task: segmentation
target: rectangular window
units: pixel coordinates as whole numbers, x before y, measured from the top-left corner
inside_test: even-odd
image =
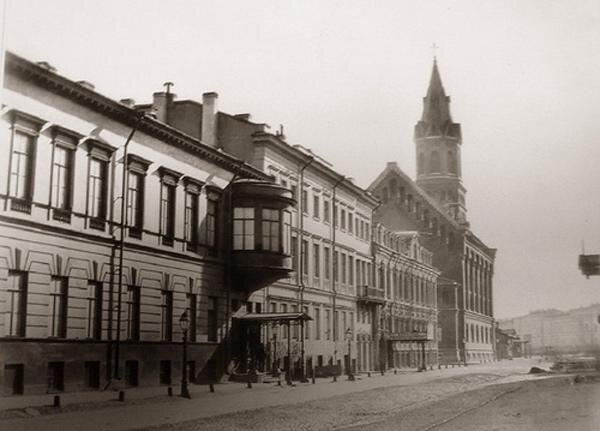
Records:
[[[11,161],[10,184],[10,196],[14,198],[31,201],[33,193],[34,151],[35,136],[16,130],[15,129],[13,140],[13,145]]]
[[[173,292],[169,290],[162,290],[162,314],[161,312],[162,319],[162,340],[168,341],[172,341],[173,329]]]
[[[27,294],[28,288],[27,281],[28,279],[27,272],[15,271],[9,271],[8,276],[8,287],[6,301],[5,327],[7,328],[7,334],[10,336],[25,337],[26,333],[27,307]]]
[[[335,251],[333,254],[333,278],[336,283],[339,279],[339,269],[338,265],[339,259],[339,252]]]
[[[85,373],[85,377],[86,387],[96,389],[100,388],[100,361],[85,361],[84,363]]]
[[[297,185],[295,184],[291,184],[290,189],[292,194],[292,198],[295,200],[297,200],[298,196],[297,195]]]
[[[139,366],[138,361],[134,360],[126,360],[125,363],[125,382],[127,386],[136,387],[139,383]]]
[[[207,335],[208,341],[215,342],[217,341],[218,329],[218,299],[215,297],[208,297],[207,322]]]
[[[291,213],[288,211],[283,211],[283,226],[282,239],[283,253],[289,255],[291,254],[290,248],[291,232]]]
[[[355,219],[355,232],[357,236],[360,236],[360,222],[357,216]]]
[[[335,203],[333,205],[332,203],[333,211],[333,222],[334,228],[338,228],[338,209]]]
[[[354,283],[354,261],[352,256],[348,256],[348,284],[352,286]]]
[[[107,192],[107,178],[108,164],[106,161],[96,158],[90,158],[88,188],[88,216],[94,219],[101,220],[106,220]],[[102,224],[102,230],[104,227]]]
[[[65,338],[67,330],[68,291],[68,277],[54,276],[51,278],[50,297],[50,325],[49,336],[56,337]]]
[[[330,221],[330,205],[329,201],[325,201],[324,199],[323,204],[323,216],[324,222],[329,223]]]
[[[302,240],[302,247],[301,251],[302,255],[302,274],[306,276],[308,275],[308,257],[309,259],[308,252],[308,241],[306,240]]]
[[[140,324],[141,292],[139,286],[134,286],[130,285],[128,287],[127,310],[128,334],[128,339],[133,340],[140,340]]]
[[[60,392],[64,390],[64,362],[48,362],[47,375],[47,388],[48,392]]]
[[[52,175],[51,200],[53,208],[67,211],[71,210],[72,183],[73,165],[73,150],[60,145],[55,145],[53,158]]]
[[[346,229],[346,211],[343,209],[341,209],[340,212],[341,225],[341,229],[344,230]]]
[[[369,223],[365,222],[365,240],[369,241],[371,237],[370,231],[370,227]]]
[[[308,195],[306,190],[302,190],[301,199],[302,197],[302,211],[304,214],[308,214]]]
[[[347,257],[345,253],[341,253],[341,281],[344,285],[345,284],[347,280]]]
[[[363,239],[365,239],[365,224],[363,220],[361,220],[360,223],[360,237]]]
[[[187,294],[187,308],[190,324],[188,334],[188,338],[190,342],[196,342],[197,336],[197,294]]]
[[[263,250],[278,252],[280,251],[280,231],[281,227],[280,218],[280,211],[275,209],[262,208],[262,246]]]
[[[88,281],[88,308],[87,337],[93,339],[101,339],[102,325],[102,312],[103,290],[103,283],[96,281]]]
[[[325,309],[325,314],[326,334],[326,340],[330,340],[331,338],[332,333],[331,330],[331,312],[328,308],[326,311]]]
[[[4,367],[4,375],[5,389],[8,394],[17,395],[22,395],[24,392],[24,364],[20,363],[14,363],[12,364],[6,364]]]
[[[348,213],[348,230],[351,235],[353,232],[353,214],[349,212]]]
[[[315,278],[319,278],[320,276],[320,245],[318,244],[313,244],[313,273]]]
[[[184,231],[185,238],[188,245],[188,249],[195,250],[198,242],[199,209],[199,194],[187,191],[186,193],[185,202]]]
[[[207,246],[215,248],[217,245],[217,230],[218,208],[218,197],[215,195],[209,195],[207,201],[207,210],[205,222],[205,243]]]
[[[283,332],[282,337],[283,339],[287,339],[288,337],[288,326],[286,325],[281,325],[282,327]],[[286,314],[288,309],[287,304],[281,304],[281,312]]]
[[[292,237],[291,240],[291,246],[292,264],[292,268],[294,271],[298,271],[298,242],[297,237]]]
[[[315,307],[314,312],[315,325],[314,323],[315,332],[314,336],[316,340],[320,340],[321,338],[321,317],[320,308]]]
[[[175,200],[176,186],[164,182],[161,184],[160,209],[160,232],[163,238],[162,244],[170,246],[173,245],[175,230]]]
[[[255,247],[255,209],[250,207],[238,207],[234,209],[233,244],[234,250],[253,250]]]
[[[169,360],[162,360],[161,359],[160,364],[159,383],[165,385],[170,385],[171,383],[171,361]]]
[[[324,247],[324,278],[327,280],[331,279],[330,278],[331,265],[330,258],[330,250],[328,247]]]
[[[339,313],[338,311],[334,311],[333,316],[333,337],[334,341],[340,339],[339,334],[340,328]]]
[[[299,331],[300,327],[299,322],[292,322],[294,323],[290,323],[293,325],[292,334],[293,339],[299,339]],[[298,306],[294,304],[295,305],[291,305],[291,312],[296,313],[299,311],[298,308]]]
[[[313,195],[313,217],[318,218],[320,217],[320,199],[319,195],[315,195],[317,194]]]
[[[128,181],[127,224],[129,227],[129,232],[130,236],[140,238],[143,225],[144,186],[144,174],[129,171],[128,176]]]

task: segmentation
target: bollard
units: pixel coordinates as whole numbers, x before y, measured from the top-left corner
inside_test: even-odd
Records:
[[[281,380],[280,378],[277,382],[277,386],[281,386]]]
[[[316,382],[315,374],[313,371],[312,376],[312,384],[315,384]]]
[[[247,388],[251,389],[252,387],[252,383],[249,379],[247,382]]]
[[[209,385],[209,389],[211,393],[214,393],[215,392],[214,385],[215,384],[211,383]]]
[[[172,387],[170,386],[168,386],[167,391],[169,397],[172,397],[173,395]]]
[[[367,375],[370,379],[371,375],[371,372],[369,372],[371,371],[367,372]]]
[[[121,390],[120,392],[119,390],[118,397],[118,401],[123,402],[125,401],[125,392]]]
[[[381,376],[384,376],[384,370],[381,370]]]
[[[397,375],[397,371],[398,370],[394,369],[394,375]]]
[[[59,395],[55,395],[53,401],[53,407],[58,408],[60,408],[60,404],[61,404],[60,400],[60,396]]]
[[[337,375],[334,374],[333,377],[333,382],[337,382]]]
[[[442,369],[441,368],[441,364],[438,364],[438,370]]]

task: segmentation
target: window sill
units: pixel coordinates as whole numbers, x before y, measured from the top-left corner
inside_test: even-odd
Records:
[[[52,216],[54,220],[66,223],[70,223],[71,221],[71,210],[67,209],[54,208],[52,212]]]
[[[162,236],[162,240],[161,241],[162,245],[166,246],[173,247],[174,243],[174,238],[172,237],[166,236]]]
[[[105,229],[106,222],[104,219],[98,218],[93,218],[93,217],[89,219],[89,228],[104,231]]]

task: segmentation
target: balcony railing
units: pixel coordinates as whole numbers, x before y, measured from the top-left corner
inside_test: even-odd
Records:
[[[11,201],[11,210],[26,213],[31,215],[31,211],[32,203],[30,200],[16,198],[12,198]]]
[[[357,297],[358,301],[376,303],[381,303],[385,302],[385,298],[383,290],[378,289],[374,287],[365,285],[357,287]]]

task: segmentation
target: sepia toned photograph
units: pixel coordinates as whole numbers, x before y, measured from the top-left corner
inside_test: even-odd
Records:
[[[13,431],[276,431],[295,430],[318,431],[600,431],[600,0],[531,0],[305,0],[0,0],[0,430]]]

